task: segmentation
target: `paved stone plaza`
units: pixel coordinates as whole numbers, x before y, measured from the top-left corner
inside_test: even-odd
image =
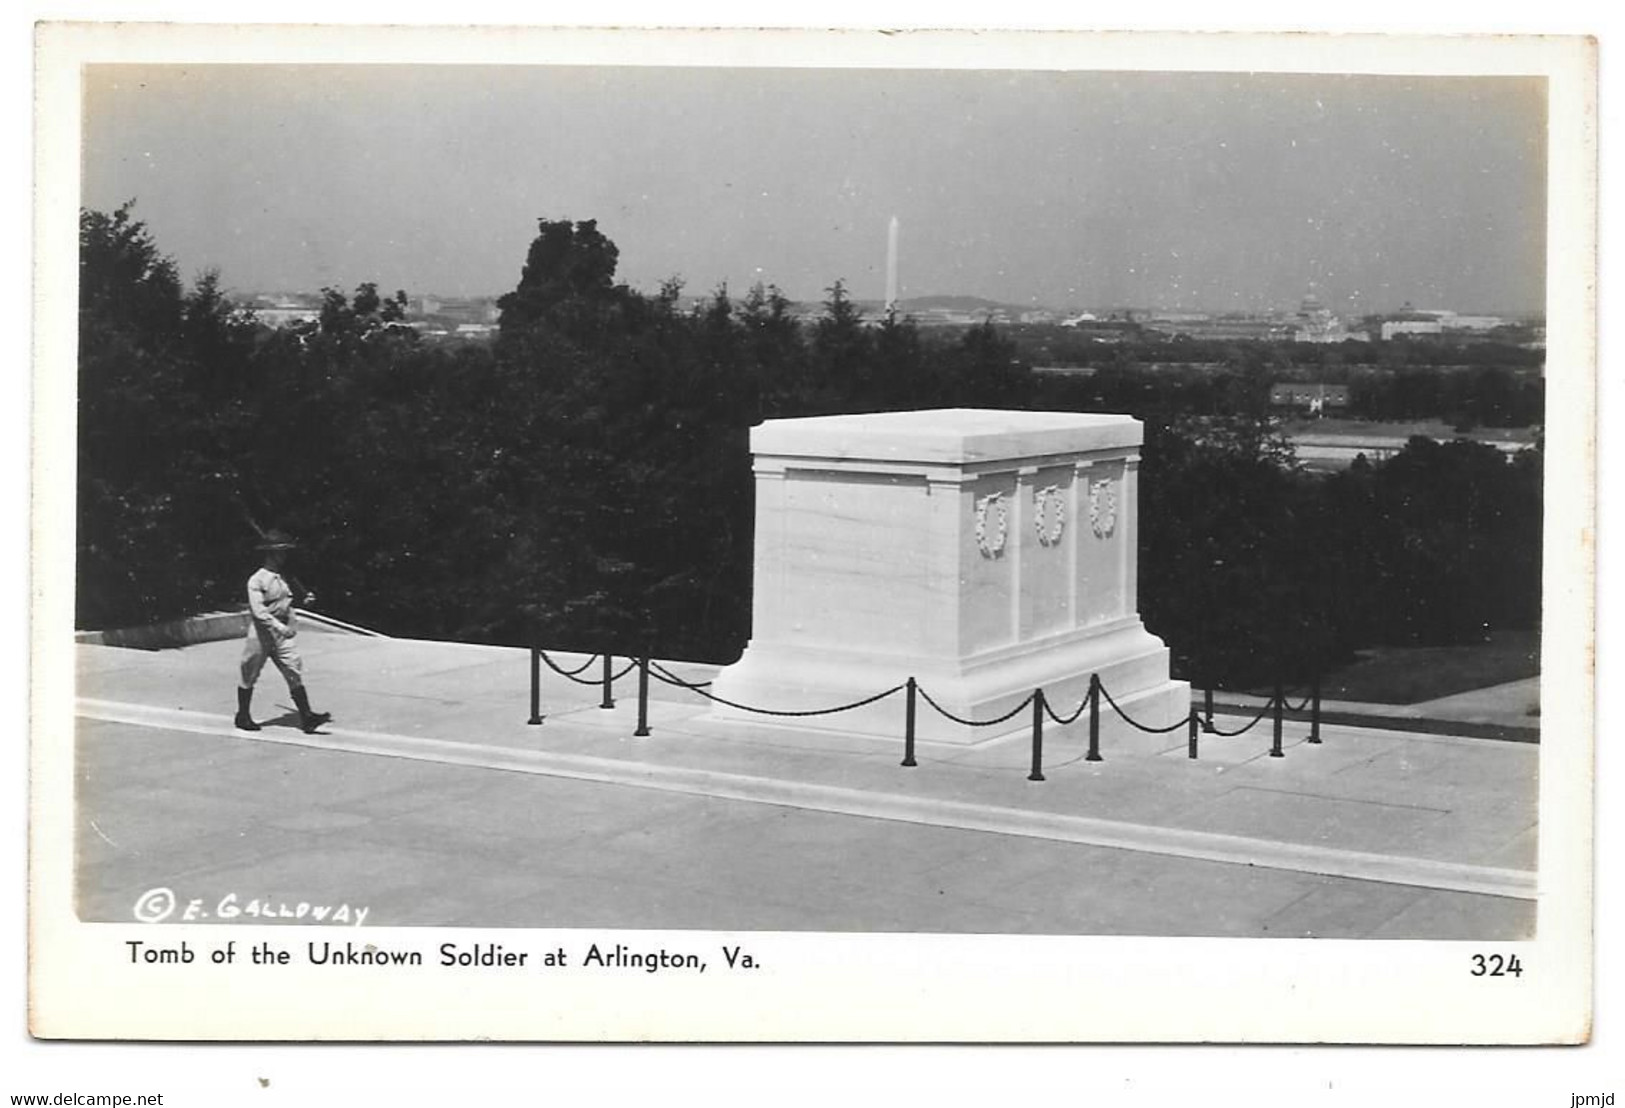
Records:
[[[87,921],[129,921],[146,890],[170,887],[182,903],[347,906],[371,925],[1514,939],[1534,934],[1538,745],[1329,725],[1320,746],[1306,745],[1307,725],[1288,721],[1285,758],[1270,758],[1268,723],[1234,740],[1203,736],[1199,760],[1188,759],[1184,732],[1108,743],[1102,763],[1084,761],[1085,727],[1047,728],[1044,782],[1028,782],[1029,732],[1023,728],[973,745],[920,743],[916,768],[900,768],[902,702],[896,740],[709,719],[701,697],[655,683],[647,738],[635,738],[635,681],[621,680],[615,709],[600,709],[598,692],[544,672],[543,725],[529,726],[526,651],[308,632],[301,637],[314,701],[337,718],[320,736],[300,733],[281,683],[264,681],[255,709],[266,730],[250,735],[231,728],[236,640],[156,652],[78,646],[78,913]],[[707,679],[707,667],[673,666],[686,679]]]

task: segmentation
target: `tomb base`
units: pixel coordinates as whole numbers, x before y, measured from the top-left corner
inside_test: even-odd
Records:
[[[1078,710],[1088,693],[1090,675],[1098,675],[1105,690],[1129,716],[1144,727],[1165,728],[1185,718],[1190,710],[1190,685],[1168,679],[1168,649],[1135,619],[1118,626],[1049,637],[974,658],[905,658],[851,648],[840,653],[771,643],[748,647],[740,661],[720,672],[710,692],[741,705],[784,713],[816,711],[861,701],[914,678],[921,693],[916,702],[916,737],[918,741],[971,744],[1032,727],[1030,707],[995,725],[1041,687],[1053,714],[1065,720]],[[713,721],[781,726],[903,740],[907,693],[900,691],[877,702],[824,716],[769,715],[714,703],[708,715]],[[1102,699],[1101,743],[1108,754],[1113,740],[1126,740],[1140,734]],[[927,695],[947,713],[981,726],[958,723],[928,703]],[[1089,717],[1086,709],[1071,726],[1085,728]],[[1181,732],[1169,735],[1168,745],[1185,741]],[[1056,725],[1046,716],[1046,729]]]

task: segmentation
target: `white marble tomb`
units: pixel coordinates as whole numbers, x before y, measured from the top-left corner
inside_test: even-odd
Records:
[[[914,677],[944,708],[970,720],[996,719],[1042,686],[1057,714],[1068,715],[1084,699],[1093,672],[1123,708],[1149,726],[1165,726],[1187,715],[1189,686],[1169,679],[1168,648],[1143,628],[1136,607],[1138,466],[1143,425],[1123,415],[954,409],[771,420],[752,430],[756,494],[753,635],[740,660],[719,673],[712,691],[742,704],[782,710],[818,709],[854,701]],[[901,737],[905,707],[900,693],[871,707],[794,723],[827,731]],[[972,742],[1031,725],[1025,713],[1001,727],[973,729],[949,723],[920,701],[916,734],[923,740]],[[1104,735],[1125,733],[1108,709],[1102,716]],[[761,717],[717,707],[717,718],[765,720]]]

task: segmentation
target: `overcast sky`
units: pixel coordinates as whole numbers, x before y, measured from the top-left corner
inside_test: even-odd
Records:
[[[674,274],[694,293],[774,282],[794,299],[817,299],[839,277],[858,299],[884,295],[887,221],[901,220],[900,295],[962,294],[1062,308],[1118,305],[1256,310],[1295,305],[1312,283],[1329,306],[1348,313],[1414,306],[1490,312],[1538,312],[1544,303],[1545,83],[1537,79],[1044,72],[463,67],[99,66],[86,69],[83,204],[107,211],[128,199],[188,278],[214,267],[235,290],[303,290],[375,280],[384,290],[491,295],[513,289],[538,218],[594,219],[620,249],[619,279],[648,292]]]

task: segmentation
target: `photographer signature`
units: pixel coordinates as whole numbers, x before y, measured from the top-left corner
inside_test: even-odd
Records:
[[[370,907],[257,897],[245,901],[235,892],[225,894],[209,906],[203,898],[191,898],[183,902],[168,886],[146,890],[136,901],[133,911],[136,920],[145,923],[221,921],[240,921],[263,922],[277,920],[325,924],[362,926],[370,911]]]

